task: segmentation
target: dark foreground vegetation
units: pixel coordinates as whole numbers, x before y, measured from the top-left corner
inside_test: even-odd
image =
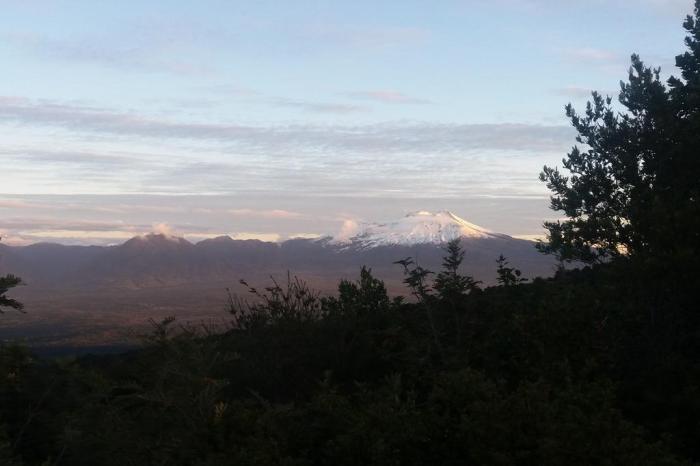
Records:
[[[700,459],[700,339],[697,306],[698,273],[695,264],[668,266],[650,261],[619,260],[609,264],[557,274],[556,278],[516,284],[503,271],[503,285],[481,290],[457,274],[443,273],[435,289],[423,281],[412,288],[420,298],[416,303],[388,298],[382,284],[364,270],[356,283],[342,282],[336,297],[320,299],[298,282],[266,290],[256,305],[232,304],[236,327],[223,334],[208,335],[167,322],[158,324],[144,349],[122,355],[84,357],[74,360],[36,360],[25,349],[5,346],[0,349],[0,464],[139,465],[291,464],[298,465],[341,464],[632,465],[689,464]]]
[[[574,148],[564,161],[570,177],[546,166],[541,176],[553,193],[552,207],[565,215],[566,221],[545,223],[550,237],[540,248],[565,260],[583,261],[595,265],[528,282],[503,258],[498,259],[499,286],[482,289],[476,281],[460,274],[461,251],[457,242],[448,246],[443,270],[434,276],[408,259],[402,260],[411,299],[392,299],[368,270],[362,270],[358,282],[341,282],[336,296],[320,298],[298,281],[259,290],[251,288],[252,304],[231,300],[232,326],[224,333],[209,333],[167,321],[157,324],[144,349],[120,355],[83,357],[70,360],[38,360],[22,347],[0,346],[0,465],[463,465],[676,465],[700,463],[700,270],[700,14],[697,0],[695,14],[685,21],[688,51],[675,59],[682,76],[661,83],[658,70],[649,69],[634,55],[628,82],[622,84],[618,108],[597,93],[582,116],[567,108],[583,148]],[[16,277],[0,278],[0,306],[20,308],[6,293],[20,282]]]

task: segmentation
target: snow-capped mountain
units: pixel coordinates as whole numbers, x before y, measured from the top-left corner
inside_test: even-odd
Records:
[[[458,238],[487,239],[511,239],[508,235],[493,232],[487,229],[471,223],[448,211],[441,211],[434,213],[426,211],[417,211],[406,215],[397,221],[386,223],[365,223],[357,225],[356,231],[345,237],[336,237],[331,241],[337,244],[352,246],[365,249],[382,246],[428,244],[442,244]]]

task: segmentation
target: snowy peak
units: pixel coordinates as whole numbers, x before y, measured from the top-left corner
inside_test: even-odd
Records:
[[[353,244],[363,248],[368,248],[391,245],[442,244],[458,238],[510,238],[509,236],[493,232],[489,230],[469,222],[448,211],[441,211],[434,213],[427,211],[418,211],[409,214],[397,221],[388,223],[367,223],[358,225],[356,234],[344,239],[335,239],[337,243]]]

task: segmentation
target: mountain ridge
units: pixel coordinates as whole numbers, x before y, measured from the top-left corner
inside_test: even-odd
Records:
[[[430,212],[417,210],[394,222],[362,224],[348,237],[296,238],[280,242],[233,238],[224,235],[192,243],[185,238],[158,233],[136,236],[119,245],[105,246],[68,246],[52,243],[39,243],[27,246],[2,245],[0,257],[0,273],[16,273],[32,286],[47,289],[62,289],[141,288],[236,282],[241,278],[264,277],[286,271],[316,280],[324,286],[338,278],[352,278],[362,266],[371,267],[379,278],[401,285],[403,278],[401,269],[393,262],[411,255],[425,267],[434,270],[440,269],[446,241],[459,238],[465,251],[464,271],[489,284],[495,280],[495,261],[502,253],[528,277],[552,275],[554,260],[535,251],[533,242],[494,232],[469,222],[448,211]]]

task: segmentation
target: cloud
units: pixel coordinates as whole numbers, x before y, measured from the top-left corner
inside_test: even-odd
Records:
[[[10,97],[0,99],[0,127],[5,133],[17,135],[19,147],[5,146],[0,155],[5,161],[4,168],[12,173],[1,188],[6,197],[25,197],[35,194],[81,194],[236,195],[240,201],[220,208],[223,218],[231,208],[251,208],[234,214],[249,222],[248,232],[267,227],[248,219],[293,218],[293,214],[274,212],[290,194],[324,198],[329,196],[386,199],[433,197],[454,198],[478,195],[518,196],[540,194],[544,189],[536,180],[543,164],[556,164],[574,142],[575,133],[569,126],[508,123],[490,124],[467,124],[406,121],[360,124],[294,124],[242,125],[145,116],[141,114],[63,102]],[[89,211],[83,206],[74,206],[83,215],[116,215],[122,218],[139,211],[147,232],[154,220],[172,222],[169,210],[157,211],[157,205],[140,208],[137,202],[123,200],[118,203],[93,202]],[[182,208],[183,215],[208,215],[174,203],[168,209]],[[261,208],[253,201],[267,196],[282,196]],[[293,231],[324,230],[312,226],[295,225]],[[253,209],[267,212],[255,214]]]
[[[237,216],[253,218],[276,219],[298,219],[303,217],[303,214],[296,212],[278,209],[266,210],[259,210],[243,208],[244,209],[232,209],[228,211],[231,215]]]
[[[93,165],[102,170],[106,167],[130,166],[139,161],[138,157],[122,154],[118,155],[103,153],[83,151],[73,151],[25,149],[0,149],[0,154],[25,162],[58,164],[77,165],[84,167]]]
[[[0,228],[18,232],[25,232],[43,230],[55,230],[81,232],[81,231],[104,232],[116,231],[127,232],[133,236],[137,234],[152,232],[158,233],[171,234],[175,231],[191,233],[207,232],[207,227],[191,225],[172,225],[165,223],[155,223],[151,224],[139,223],[129,223],[121,221],[83,220],[68,219],[57,217],[16,217],[0,219]]]
[[[110,242],[118,240],[127,240],[133,237],[133,233],[127,231],[111,230],[104,231],[102,230],[66,230],[56,229],[54,230],[36,230],[28,232],[23,232],[20,237],[30,239],[43,241],[50,240],[62,240],[63,242],[76,243],[102,241],[106,240]]]
[[[13,246],[25,246],[31,244],[36,241],[31,238],[29,238],[14,234],[5,230],[0,229],[0,240],[2,244]],[[0,261],[2,258],[0,255]]]
[[[300,232],[298,233],[292,233],[286,236],[285,239],[315,239],[320,237],[321,235],[317,233]]]
[[[342,224],[339,232],[335,235],[333,235],[333,240],[340,242],[346,242],[355,236],[360,232],[361,228],[360,224],[356,220],[352,219],[345,219]]]
[[[230,236],[234,239],[243,240],[251,240],[251,239],[270,242],[276,242],[282,239],[281,235],[276,233],[262,232],[239,232]]]
[[[151,232],[157,234],[161,234],[167,236],[176,236],[174,228],[166,223],[155,223],[152,227]]]
[[[47,217],[43,218],[6,218],[0,219],[0,228],[15,231],[20,231],[24,232],[38,230],[52,230],[73,231],[77,232],[84,231],[99,231],[103,232],[117,230],[123,231],[140,232],[149,227],[145,225],[129,225],[122,222],[116,221],[80,220],[72,220]]]
[[[542,240],[542,241],[546,240],[546,234],[544,233],[541,233],[537,234],[526,234],[512,235],[513,238],[526,240],[531,241],[537,241]]]
[[[196,225],[182,224],[154,223],[150,225],[143,223],[131,223],[120,221],[78,220],[61,218],[64,214],[53,217],[27,218],[5,218],[0,220],[0,231],[9,244],[19,245],[47,241],[68,244],[113,244],[125,241],[135,236],[151,233],[156,233],[170,236],[203,237],[219,236],[221,233],[211,233],[208,227]]]
[[[570,144],[573,135],[570,127],[524,124],[464,124],[409,122],[395,122],[348,126],[336,125],[293,125],[259,126],[233,124],[184,122],[146,117],[132,112],[128,113],[49,101],[40,101],[11,97],[0,97],[0,120],[26,125],[59,127],[77,133],[93,133],[118,136],[182,140],[188,139],[229,144],[231,149],[264,154],[277,153],[296,153],[323,150],[328,152],[401,153],[440,153],[471,150],[558,151]]]
[[[24,209],[35,208],[36,204],[22,199],[0,199],[0,209],[20,209],[18,208]],[[42,208],[47,205],[42,205],[37,208]]]
[[[293,39],[300,39],[312,47],[327,46],[336,46],[354,48],[373,51],[402,47],[414,47],[424,43],[431,37],[431,31],[427,29],[418,27],[386,26],[366,27],[324,22],[313,24],[305,24],[301,29],[289,31]]]
[[[311,112],[325,113],[342,114],[355,113],[369,110],[365,107],[354,105],[338,103],[331,103],[313,102],[282,98],[277,98],[270,100],[271,104],[278,107],[283,107],[296,108],[304,111]]]
[[[370,90],[366,91],[358,91],[345,93],[346,96],[354,99],[367,100],[384,103],[395,104],[428,104],[433,103],[429,100],[412,97],[400,92],[393,90]]]
[[[220,224],[216,227],[205,226],[201,223],[197,224],[182,224],[166,222],[144,223],[132,223],[120,221],[76,220],[62,218],[65,214],[52,217],[7,218],[0,219],[0,235],[4,244],[23,245],[44,241],[55,242],[66,244],[100,244],[104,245],[121,243],[135,236],[151,233],[182,237],[195,242],[228,234],[235,239],[258,239],[264,241],[279,241],[291,238],[314,238],[320,235],[306,232],[287,234],[264,231],[242,231],[235,233],[227,233],[228,229]],[[302,219],[303,215],[296,212],[274,209],[265,210],[241,209],[233,209],[228,212],[256,219],[270,220],[269,227],[274,227],[274,222],[283,219]],[[53,210],[65,211],[68,204],[60,203],[53,206]],[[225,214],[226,210],[216,211],[216,215],[219,219]],[[12,203],[12,207],[21,209],[23,204],[19,203]],[[188,215],[183,211],[175,217],[182,217]],[[266,228],[263,224],[257,226]]]
[[[196,75],[205,76],[214,74],[214,70],[210,64],[200,63],[182,60],[183,50],[194,45],[208,46],[207,40],[216,39],[223,42],[223,37],[229,38],[224,32],[213,30],[189,23],[172,24],[161,22],[155,25],[152,21],[130,24],[122,27],[117,32],[78,37],[58,38],[31,32],[7,32],[0,36],[6,42],[22,49],[44,60],[61,60],[73,63],[80,63],[96,65],[119,69],[152,72],[161,72],[178,75]]]

